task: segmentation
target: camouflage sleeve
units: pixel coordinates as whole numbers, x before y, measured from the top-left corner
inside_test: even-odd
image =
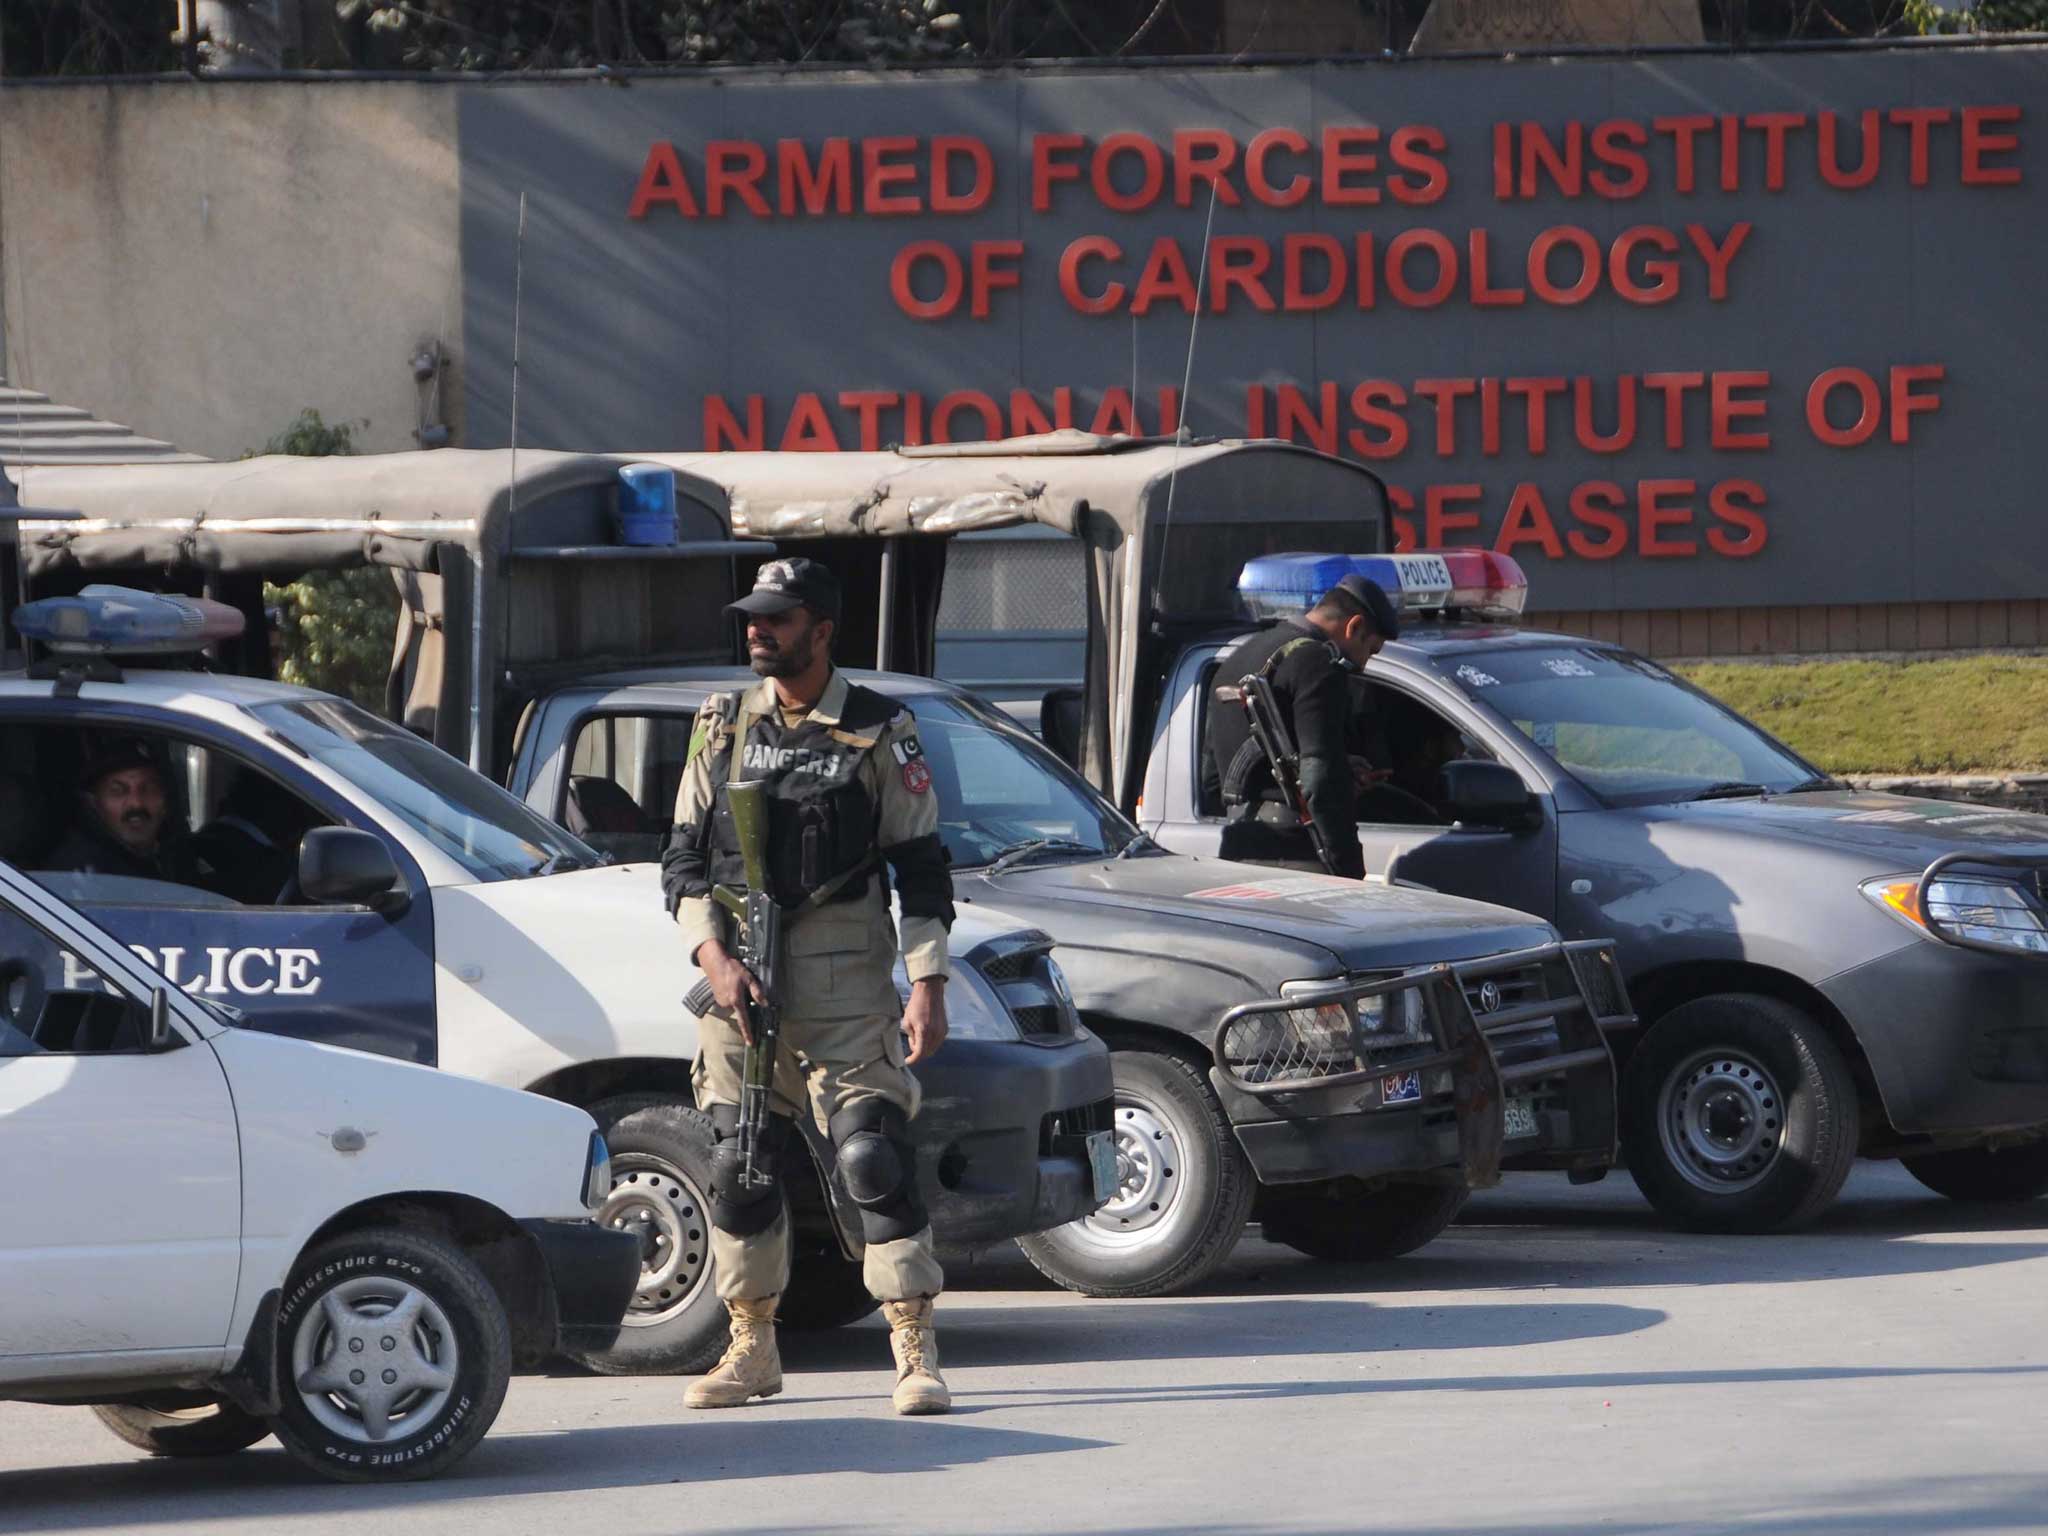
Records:
[[[707,701],[691,739],[688,758],[679,786],[674,815],[674,828],[662,859],[662,886],[665,899],[692,959],[703,942],[723,935],[710,894],[708,865],[709,825],[713,796],[709,753],[705,750],[718,726],[717,699]]]
[[[912,981],[948,975],[947,936],[954,914],[948,855],[938,835],[939,806],[913,717],[906,710],[891,721],[871,758],[877,777],[878,843],[892,873],[902,907],[901,943],[908,975]]]

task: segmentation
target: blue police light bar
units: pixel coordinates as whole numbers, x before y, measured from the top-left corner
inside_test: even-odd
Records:
[[[111,585],[90,585],[77,596],[39,599],[19,606],[12,616],[15,628],[24,637],[61,654],[124,655],[191,652],[217,641],[241,635],[246,624],[240,610],[210,600],[150,593]]]
[[[1244,565],[1237,584],[1241,604],[1250,618],[1265,620],[1302,613],[1346,577],[1355,574],[1376,582],[1402,612],[1456,610],[1492,618],[1512,618],[1522,614],[1527,598],[1527,578],[1513,559],[1490,551],[1466,549],[1366,555],[1291,553],[1259,557]]]

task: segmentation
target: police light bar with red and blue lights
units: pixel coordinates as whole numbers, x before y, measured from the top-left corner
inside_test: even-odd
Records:
[[[211,643],[240,636],[246,624],[240,610],[206,599],[157,594],[111,585],[89,585],[76,596],[43,598],[21,605],[11,617],[20,635],[60,654],[111,655],[169,654],[196,651]]]
[[[1315,553],[1288,553],[1258,557],[1243,566],[1237,585],[1240,602],[1248,616],[1261,621],[1302,613],[1347,576],[1358,575],[1376,582],[1403,613],[1450,611],[1492,619],[1512,619],[1524,613],[1527,596],[1527,578],[1513,558],[1488,550],[1448,549],[1397,554],[1350,555]]]

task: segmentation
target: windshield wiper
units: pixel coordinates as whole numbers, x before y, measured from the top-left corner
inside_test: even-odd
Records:
[[[1123,846],[1114,856],[1115,860],[1122,860],[1136,853],[1160,847],[1158,843],[1147,834],[1140,832]]]
[[[1725,781],[1711,785],[1687,797],[1692,801],[1765,795],[1770,792],[1767,786],[1758,783],[1737,781]]]
[[[1773,791],[1777,794],[1795,794],[1813,792],[1846,790],[1850,787],[1842,781],[1826,774],[1807,779],[1784,790]]]
[[[1011,845],[1000,852],[988,866],[988,872],[993,875],[1037,853],[1051,851],[1078,851],[1098,856],[1103,850],[1074,840],[1057,838],[1038,838]]]
[[[556,873],[598,867],[584,862],[570,850],[561,850],[551,855],[528,872],[529,877],[542,877]]]

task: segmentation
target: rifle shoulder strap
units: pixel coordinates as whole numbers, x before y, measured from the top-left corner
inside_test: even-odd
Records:
[[[1251,777],[1267,759],[1255,734],[1242,743],[1223,773],[1221,791],[1226,805],[1241,804],[1249,797],[1246,792]],[[1252,676],[1268,683],[1282,661],[1306,644],[1316,643],[1313,636],[1299,634],[1278,647]],[[1248,713],[1257,707],[1251,690],[1240,686],[1241,705]],[[1272,727],[1286,734],[1285,744],[1291,745],[1291,732],[1286,721],[1270,721]]]

